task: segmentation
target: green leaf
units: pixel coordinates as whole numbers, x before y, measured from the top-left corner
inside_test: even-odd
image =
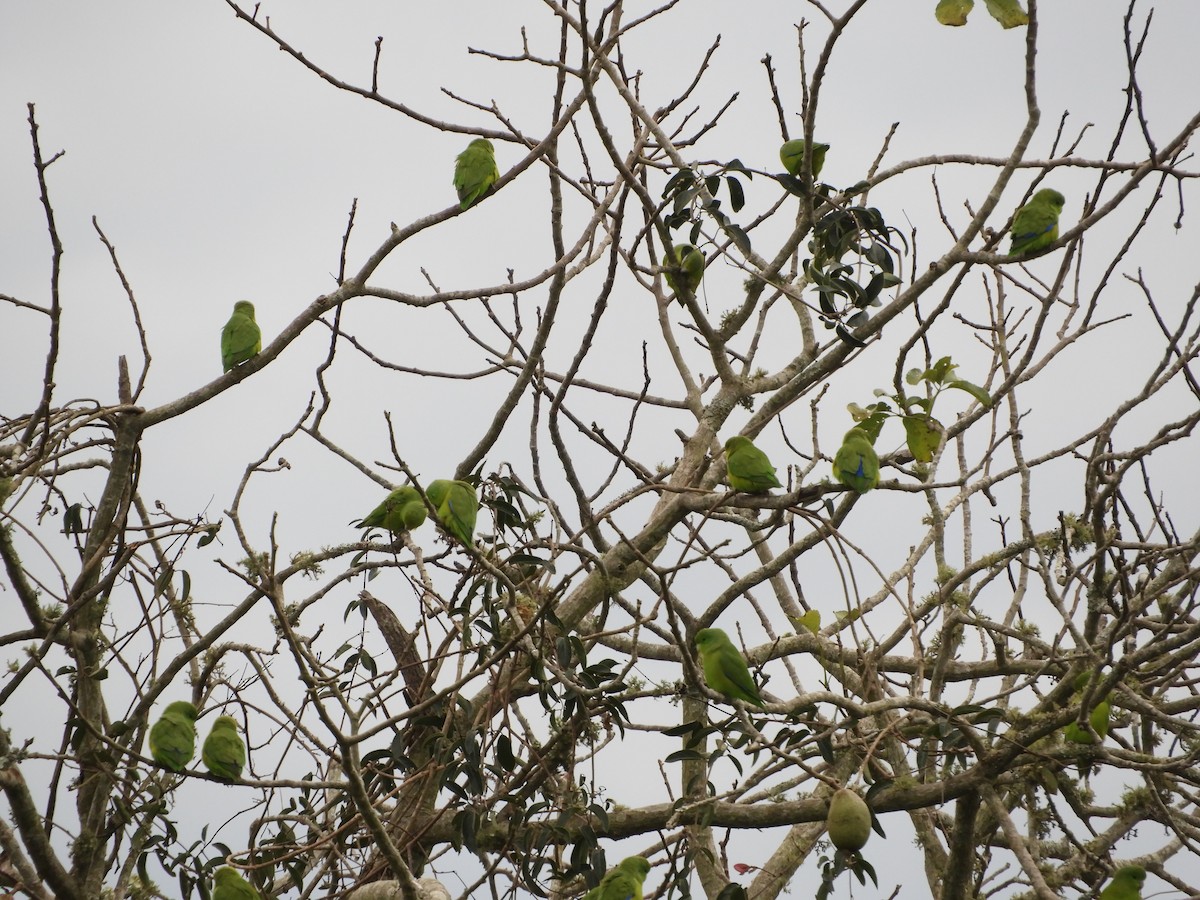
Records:
[[[154,596],[157,597],[165,593],[170,584],[174,571],[172,567],[168,565],[156,578],[155,585]]]
[[[852,870],[862,884],[866,885],[864,875],[869,876],[877,888],[878,886],[878,880],[874,869],[866,859],[860,856],[853,865]]]
[[[878,242],[872,242],[866,251],[865,256],[869,261],[887,273],[893,272],[893,261],[891,255],[886,246]]]
[[[701,761],[705,759],[705,755],[697,751],[688,749],[681,749],[668,755],[665,760],[667,763],[687,761]]]
[[[961,26],[966,24],[967,18],[974,5],[974,0],[939,0],[935,12],[938,23],[948,26]]]
[[[831,765],[835,764],[836,760],[834,753],[832,739],[827,735],[823,734],[817,738],[817,743],[818,749],[823,759]]]
[[[939,359],[925,374],[926,380],[935,384],[944,384],[949,378],[956,366],[952,361],[951,357],[946,356]]]
[[[725,180],[730,196],[731,207],[735,213],[741,210],[745,203],[745,199],[743,190],[738,179],[727,175]]]
[[[202,547],[206,546],[214,541],[221,527],[220,523],[206,527],[204,536],[199,539],[197,546]]]
[[[663,199],[670,196],[675,192],[685,185],[690,185],[694,180],[694,176],[691,168],[683,168],[678,171],[669,179],[664,187],[662,194]]]
[[[739,226],[731,223],[727,228],[727,232],[740,252],[745,256],[749,256],[752,251],[750,239],[744,229]]]
[[[724,168],[728,171],[737,172],[752,180],[754,173],[747,169],[740,159],[736,158],[725,164]]]
[[[802,628],[806,629],[815,635],[820,631],[821,623],[821,618],[820,611],[815,609],[810,609],[799,617],[789,617],[793,623],[798,628]]]
[[[777,181],[790,193],[799,197],[804,197],[809,193],[805,188],[804,183],[799,179],[789,174],[782,174],[775,176]]]
[[[839,324],[835,328],[838,337],[844,342],[857,348],[861,348],[867,346],[866,342],[852,335],[849,330]]]
[[[1006,29],[1028,24],[1028,16],[1017,0],[985,0],[988,13]]]
[[[989,393],[981,387],[964,380],[959,379],[948,382],[947,387],[964,391],[968,393],[981,403],[980,404],[987,408],[991,408],[992,404],[992,399]]]
[[[373,657],[364,649],[359,650],[359,659],[364,668],[374,677],[377,673],[377,667]]]
[[[905,428],[908,448],[916,460],[922,462],[931,462],[934,453],[940,444],[944,429],[940,422],[933,418],[921,416],[904,416],[902,420]]]

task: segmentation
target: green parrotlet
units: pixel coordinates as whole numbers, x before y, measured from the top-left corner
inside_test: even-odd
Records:
[[[202,745],[201,758],[208,771],[219,778],[229,781],[238,780],[245,765],[246,757],[245,745],[238,733],[236,719],[223,715],[216,719],[209,734]]]
[[[1121,867],[1116,871],[1112,880],[1099,894],[1099,900],[1141,900],[1141,890],[1146,878],[1146,872],[1141,866],[1135,865]]]
[[[427,516],[427,509],[418,490],[410,485],[405,485],[393,491],[373,510],[358,523],[358,527],[367,528],[381,527],[396,535],[412,530],[423,524]]]
[[[224,373],[250,359],[261,351],[261,331],[255,320],[255,308],[251,302],[242,300],[235,303],[232,315],[223,328],[221,338],[221,353]]]
[[[643,883],[650,869],[650,863],[642,856],[632,856],[626,858],[606,873],[598,886],[585,894],[583,900],[643,900]]]
[[[782,487],[775,470],[764,452],[757,448],[748,437],[737,435],[728,439],[724,445],[727,467],[727,479],[733,490],[745,493],[768,493],[772,487]]]
[[[437,511],[437,517],[445,531],[467,546],[472,546],[479,504],[477,495],[473,486],[466,481],[439,480],[430,483],[426,489],[426,495]]]
[[[801,139],[794,139],[788,141],[781,146],[779,153],[781,161],[789,174],[799,177],[805,149],[805,141]],[[821,173],[825,159],[826,153],[830,147],[829,144],[814,142],[812,152],[812,175],[814,179]]]
[[[716,628],[706,628],[696,634],[694,640],[696,648],[700,655],[705,679],[711,689],[728,697],[759,707],[763,707],[763,701],[744,658],[723,630]]]
[[[686,243],[673,246],[674,263],[668,257],[664,274],[668,285],[675,293],[682,305],[684,293],[694,295],[704,275],[705,258],[702,252],[692,244]]]
[[[149,733],[149,745],[152,757],[158,764],[175,772],[181,772],[194,755],[196,732],[194,724],[198,714],[195,705],[186,701],[177,701],[168,705],[160,718],[152,727]]]
[[[1015,214],[1011,228],[1011,243],[1009,253],[1010,257],[1026,255],[1048,246],[1058,238],[1058,221],[1065,204],[1065,197],[1054,189],[1043,189],[1036,192],[1030,201]]]
[[[1101,698],[1096,702],[1091,711],[1088,718],[1092,730],[1102,743],[1106,737],[1110,727],[1111,709],[1111,703],[1105,698]],[[1072,721],[1065,727],[1063,732],[1065,739],[1069,742],[1077,744],[1093,744],[1097,739],[1076,721]],[[1077,676],[1074,682],[1076,697],[1081,694],[1091,677],[1091,672],[1085,672]]]
[[[457,156],[453,183],[459,199],[461,209],[466,210],[485,194],[500,177],[495,159],[493,144],[488,139],[479,138],[472,141],[464,151]]]
[[[833,474],[838,481],[860,494],[864,494],[878,485],[880,473],[879,460],[868,435],[863,429],[855,427],[846,433],[842,445],[835,455],[833,465]]]
[[[212,900],[261,900],[261,895],[237,870],[226,866],[216,870],[214,878],[214,888],[212,894]]]

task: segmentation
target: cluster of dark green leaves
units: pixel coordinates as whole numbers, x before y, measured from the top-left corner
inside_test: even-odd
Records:
[[[738,175],[751,179],[753,175],[740,160],[734,159],[720,167],[718,171],[708,174],[701,173],[689,167],[678,170],[667,182],[662,193],[663,199],[669,202],[670,211],[664,218],[665,227],[673,231],[689,226],[688,242],[698,246],[701,236],[701,228],[706,218],[711,218],[744,254],[750,254],[751,245],[748,235],[742,227],[733,222],[723,210],[720,195],[723,187],[727,192],[731,211],[739,213],[745,204],[745,193]]]
[[[820,887],[816,894],[816,900],[825,900],[833,894],[835,880],[844,872],[849,871],[855,876],[860,884],[865,886],[868,876],[878,888],[878,880],[874,868],[860,853],[846,853],[840,850],[834,850],[832,856],[821,856],[819,861],[822,879]],[[873,816],[873,828],[875,823]]]
[[[667,755],[666,762],[707,761],[709,769],[718,759],[725,758],[741,775],[745,774],[740,752],[750,746],[749,760],[752,765],[757,763],[759,756],[767,751],[760,739],[775,722],[770,716],[752,714],[751,721],[754,731],[748,731],[738,716],[732,715],[704,724],[694,721],[684,723],[663,732],[667,736],[681,739],[684,747]],[[822,757],[832,758],[833,747],[826,733],[817,733],[811,720],[806,722],[803,717],[817,713],[815,706],[798,709],[792,719],[771,736],[770,743],[772,747],[791,753],[803,752],[805,746],[814,743]],[[706,756],[699,748],[710,735],[722,738]]]
[[[804,261],[803,270],[810,283],[817,291],[822,320],[826,327],[834,329],[839,338],[853,346],[865,346],[850,331],[869,320],[868,308],[881,306],[880,292],[901,283],[895,272],[897,251],[889,241],[893,234],[903,241],[902,234],[887,224],[879,209],[860,206],[834,208],[820,217],[814,225],[808,249],[814,256]]]
[[[990,741],[994,741],[999,727],[1005,718],[1001,709],[971,704],[953,709],[949,717],[932,722],[921,731],[922,740],[916,755],[916,765],[919,770],[925,770],[939,755],[943,777],[962,771],[974,762],[973,743],[978,743],[978,735],[986,732]],[[965,721],[971,733],[969,738],[959,721]]]
[[[528,822],[540,817],[538,827],[512,828],[517,844],[513,860],[520,868],[524,887],[536,896],[545,897],[550,896],[542,885],[549,877],[558,885],[581,878],[587,890],[596,887],[607,870],[608,863],[598,835],[609,831],[608,808],[586,789],[586,782],[581,782],[571,796],[575,799],[568,806],[560,802],[556,805],[544,800],[513,812],[522,821]],[[561,848],[570,844],[571,850],[563,866],[555,863]]]
[[[923,370],[915,368],[906,373],[906,381],[910,386],[926,385],[926,396],[884,395],[887,399],[878,401],[865,408],[852,406],[857,427],[867,432],[873,442],[878,436],[884,420],[889,417],[899,417],[905,430],[907,446],[914,459],[922,463],[930,463],[941,442],[945,429],[941,422],[933,416],[933,410],[939,396],[947,389],[963,390],[987,408],[992,404],[991,396],[982,388],[955,375],[956,366],[950,356],[941,358],[929,368]]]
[[[136,872],[144,885],[154,884],[148,869],[149,858],[153,856],[166,874],[177,876],[181,897],[191,897],[194,891],[204,900],[209,900],[212,875],[215,869],[225,864],[225,858],[231,854],[231,848],[220,842],[209,842],[208,825],[202,827],[200,837],[186,848],[173,852],[169,848],[177,846],[179,836],[174,823],[165,815],[161,815],[163,833],[150,836],[137,860]],[[206,861],[202,856],[216,853]]]
[[[268,896],[278,871],[285,871],[293,887],[300,892],[304,891],[304,877],[307,870],[306,860],[296,852],[299,845],[296,833],[287,820],[315,821],[316,812],[306,798],[290,798],[277,816],[274,833],[260,834],[251,855],[252,870],[247,873],[252,883],[262,896]],[[212,867],[224,864],[224,855]],[[315,831],[310,829],[310,841],[316,836]]]

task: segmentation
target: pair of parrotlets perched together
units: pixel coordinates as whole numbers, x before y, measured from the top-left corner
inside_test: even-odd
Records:
[[[460,207],[465,210],[486,194],[499,177],[492,144],[488,139],[475,139],[457,158],[453,182],[460,202]],[[261,352],[261,331],[255,320],[255,309],[253,303],[244,300],[235,303],[233,314],[222,330],[221,349],[223,371],[227,372]]]
[[[198,713],[195,705],[186,701],[177,701],[168,705],[160,718],[149,731],[149,746],[152,758],[160,765],[175,772],[181,772],[194,755],[196,735],[195,723]],[[246,757],[245,745],[238,733],[236,720],[229,716],[218,716],[202,746],[201,757],[208,771],[218,778],[227,781],[238,780],[245,765]]]
[[[762,494],[781,486],[775,469],[764,452],[755,446],[748,437],[738,435],[728,439],[724,446],[728,482],[735,491],[752,494]],[[864,494],[878,485],[880,474],[880,464],[870,436],[863,428],[854,427],[847,432],[833,460],[833,475],[840,482],[860,494]]]
[[[475,488],[466,481],[434,480],[426,488],[425,495],[436,511],[437,520],[446,531],[465,545],[472,546],[479,504]],[[417,488],[406,485],[391,492],[378,506],[358,522],[359,527],[368,528],[381,527],[396,535],[413,530],[425,522],[428,510]]]

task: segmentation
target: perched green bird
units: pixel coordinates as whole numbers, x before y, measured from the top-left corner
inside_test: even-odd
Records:
[[[438,520],[446,531],[467,546],[473,545],[473,535],[476,523],[479,504],[477,495],[473,486],[463,481],[439,480],[430,483],[426,490],[426,494],[432,504],[436,507]]]
[[[794,139],[788,141],[781,146],[779,153],[781,161],[789,174],[799,177],[806,145],[803,139]],[[826,153],[831,146],[828,144],[814,142],[812,152],[812,175],[814,179],[821,173],[825,159]]]
[[[686,243],[673,246],[674,265],[668,258],[668,264],[664,274],[669,287],[673,290],[683,304],[682,298],[685,293],[694,295],[704,275],[705,258],[702,252],[692,244]]]
[[[585,894],[583,900],[643,900],[643,883],[650,869],[650,863],[642,856],[632,856],[625,859],[606,873],[598,886]]]
[[[175,772],[181,772],[194,755],[196,732],[194,724],[198,714],[195,705],[186,701],[177,701],[168,705],[160,718],[152,727],[149,733],[149,745],[152,757],[159,764]]]
[[[232,315],[223,328],[221,338],[221,353],[224,373],[250,359],[261,351],[261,331],[255,320],[255,308],[251,302],[242,300],[235,303]]]
[[[467,209],[486,193],[499,178],[498,168],[495,160],[493,143],[489,139],[479,138],[472,141],[464,151],[457,156],[453,182],[459,199],[461,209]]]
[[[728,697],[761,707],[763,703],[759,690],[750,674],[746,661],[723,630],[715,628],[706,628],[696,634],[694,640],[696,648],[700,654],[706,682],[711,689]]]
[[[246,761],[246,746],[238,734],[236,719],[223,715],[216,719],[209,734],[202,745],[202,760],[209,772],[218,777],[228,781],[233,781],[240,777]]]
[[[1112,880],[1099,894],[1099,900],[1141,900],[1141,890],[1146,878],[1146,872],[1141,866],[1132,865],[1122,867],[1116,871]]]
[[[1048,246],[1058,238],[1058,221],[1065,204],[1065,197],[1057,191],[1050,189],[1042,189],[1035,193],[1032,199],[1015,214],[1011,228],[1011,243],[1009,253],[1010,257],[1029,254]]]
[[[214,880],[214,888],[212,894],[212,900],[261,900],[261,895],[238,871],[227,866],[216,870]]]
[[[1111,703],[1104,697],[1096,703],[1089,715],[1089,721],[1091,728],[1099,738],[1101,743],[1106,738],[1110,725]],[[1066,740],[1072,743],[1081,744],[1092,744],[1096,742],[1094,737],[1084,728],[1073,720],[1065,728],[1063,733]],[[1091,672],[1083,672],[1074,680],[1074,687],[1077,695],[1082,692],[1091,677]]]
[[[833,465],[833,474],[838,481],[860,494],[864,494],[878,485],[880,473],[879,459],[866,432],[860,428],[856,427],[848,431],[844,437],[843,443],[835,455]]]
[[[776,472],[765,453],[756,447],[748,437],[737,435],[728,439],[724,445],[727,467],[727,479],[733,490],[745,493],[768,493],[771,488],[782,486],[777,477]]]
[[[405,485],[391,492],[380,505],[373,510],[358,523],[358,527],[367,528],[381,527],[397,535],[414,529],[423,524],[427,516],[427,509],[418,490],[410,485]]]

